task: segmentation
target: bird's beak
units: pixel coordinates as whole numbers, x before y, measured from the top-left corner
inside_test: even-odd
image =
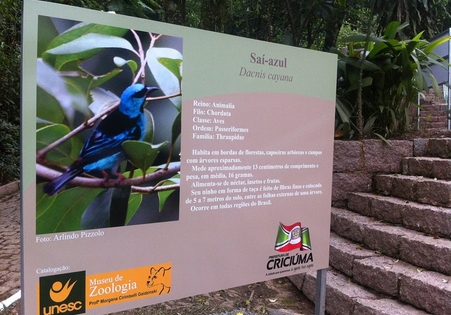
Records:
[[[154,87],[146,87],[147,90],[146,93],[145,97],[147,98],[151,92],[156,91],[154,90],[159,90],[158,88]],[[147,101],[147,100],[143,102],[141,110],[142,109],[144,109],[145,105],[146,107]]]
[[[147,87],[147,91],[146,96],[147,96],[152,92],[160,89],[156,87]]]

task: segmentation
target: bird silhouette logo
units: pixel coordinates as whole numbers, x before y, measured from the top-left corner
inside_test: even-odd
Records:
[[[52,286],[49,291],[49,295],[52,300],[57,303],[58,303],[62,302],[66,300],[70,294],[74,286],[77,281],[74,281],[71,285],[70,283],[71,279],[69,279],[64,285],[59,281],[54,282]]]

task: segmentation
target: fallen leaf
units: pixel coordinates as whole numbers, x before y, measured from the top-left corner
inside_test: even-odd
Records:
[[[272,303],[274,303],[278,300],[275,298],[274,299],[270,299],[268,300]]]

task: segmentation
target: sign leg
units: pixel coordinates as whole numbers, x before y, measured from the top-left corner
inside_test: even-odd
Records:
[[[323,315],[325,314],[325,310],[326,288],[326,279],[327,269],[319,269],[318,271],[317,269],[316,288],[315,309],[315,315]]]

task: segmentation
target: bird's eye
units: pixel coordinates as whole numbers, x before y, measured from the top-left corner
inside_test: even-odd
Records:
[[[145,96],[146,96],[147,92],[148,92],[147,88],[143,88],[143,89],[135,93],[134,96],[136,98],[141,98]]]

